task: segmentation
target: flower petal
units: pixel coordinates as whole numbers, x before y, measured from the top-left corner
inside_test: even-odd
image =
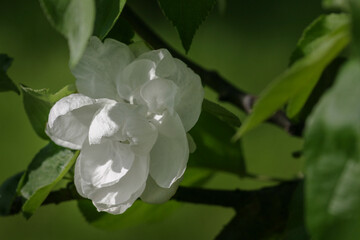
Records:
[[[119,141],[128,142],[132,149],[138,154],[148,154],[156,141],[157,135],[157,130],[152,124],[148,122],[139,107],[133,105],[122,103],[116,103],[112,104],[108,104],[97,113],[90,126],[89,133],[89,140],[90,144],[99,144],[105,136],[115,141]]]
[[[150,175],[160,187],[168,188],[177,180],[182,176],[186,168],[189,155],[189,149],[185,130],[179,117],[175,112],[173,116],[166,111],[160,120],[157,121],[158,132],[159,131],[157,140],[150,154],[151,161],[150,164]]]
[[[135,94],[134,93],[142,84],[155,78],[155,66],[154,62],[144,59],[136,60],[131,63],[125,67],[121,75],[121,76],[117,82],[117,89],[118,93],[122,98],[127,100],[131,102],[132,101],[131,97]]]
[[[157,77],[173,81],[178,87],[176,98],[175,110],[179,115],[186,131],[189,131],[196,123],[200,115],[202,102],[204,95],[204,91],[202,86],[200,77],[196,74],[181,61],[178,59],[172,57],[168,50],[164,49],[155,50],[147,52],[139,56],[138,59],[147,59],[153,61],[156,65],[156,69],[155,73]]]
[[[171,198],[176,192],[182,179],[182,178],[178,179],[174,184],[172,184],[170,188],[164,188],[160,187],[149,175],[147,182],[146,183],[146,187],[142,194],[141,195],[141,200],[147,203],[154,204],[159,204],[164,203],[169,200],[171,199]]]
[[[110,206],[116,205],[123,204],[130,200],[133,194],[141,190],[146,181],[148,175],[149,169],[149,156],[136,156],[136,157],[130,170],[120,181],[113,185],[107,187],[97,188],[88,195],[87,197],[93,200],[94,203],[99,204],[104,204]]]
[[[105,139],[99,144],[89,145],[88,141],[85,141],[80,154],[77,160],[79,162],[80,170],[80,174],[83,180],[84,181],[89,183],[96,188],[100,188],[113,185],[118,182],[121,178],[125,176],[130,169],[134,161],[135,157],[133,152],[128,144],[124,144],[117,141],[113,141]]]
[[[169,51],[165,49],[158,49],[160,50],[155,50],[147,52],[139,56],[138,59],[147,59],[153,61],[156,65],[156,75],[161,78],[167,78],[172,76],[176,73],[177,67],[173,57],[171,55]]]
[[[81,59],[72,72],[76,78],[76,85],[79,92],[84,94],[93,98],[108,98],[118,100],[119,98],[116,89],[115,83],[123,70],[135,57],[127,45],[112,39],[106,39],[103,44],[97,37],[91,37],[88,45]]]
[[[143,192],[145,188],[145,184],[143,184],[143,186],[131,196],[129,200],[121,204],[117,205],[110,205],[93,202],[93,203],[96,207],[98,211],[102,211],[107,212],[111,214],[121,214],[125,212],[140,196],[142,192]]]
[[[174,82],[179,88],[177,92],[175,110],[179,115],[186,131],[187,132],[193,127],[198,120],[200,115],[201,111],[202,102],[204,97],[204,90],[202,86],[200,77],[196,74],[182,62],[178,59],[174,59],[178,69],[176,77],[172,78]]]
[[[174,82],[164,79],[158,78],[147,82],[141,87],[140,92],[140,96],[147,106],[150,112],[155,113],[161,113],[167,110],[171,113],[173,113],[174,109],[175,102],[175,98],[178,88]]]
[[[97,101],[81,94],[72,94],[60,100],[52,107],[50,111],[47,125],[46,130],[47,135],[57,144],[61,146],[73,149],[80,149],[84,141],[88,134],[88,129],[92,118],[95,113],[102,105],[97,104]]]

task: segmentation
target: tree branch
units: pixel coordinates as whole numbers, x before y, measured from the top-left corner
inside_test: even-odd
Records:
[[[125,6],[122,12],[121,16],[125,18],[132,26],[136,33],[155,49],[164,48],[168,49],[174,57],[181,59],[184,62],[195,72],[201,77],[203,84],[208,86],[214,90],[219,94],[219,100],[228,102],[234,105],[248,114],[252,111],[254,103],[256,100],[255,96],[239,89],[232,85],[225,79],[215,71],[210,71],[205,69],[196,63],[192,61],[180,53],[170,46],[160,37],[149,28],[144,21],[143,21],[127,6]],[[283,129],[290,134],[296,136],[300,136],[299,131],[292,131],[292,126],[290,121],[282,111],[278,111],[271,117],[267,121],[274,124]]]

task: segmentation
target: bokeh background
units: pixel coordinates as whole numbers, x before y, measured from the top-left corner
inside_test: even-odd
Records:
[[[259,0],[255,1],[243,0],[220,0],[196,34],[188,56],[205,67],[216,70],[238,87],[257,95],[272,80],[287,67],[289,57],[303,29],[322,12],[319,0]],[[75,201],[57,205],[51,205],[40,208],[30,220],[26,220],[20,215],[0,218],[0,236],[1,240],[14,239],[35,239],[39,240],[76,239],[99,239],[104,238],[137,240],[142,239],[212,239],[231,218],[234,214],[232,210],[213,206],[186,204],[167,218],[161,221],[113,231],[104,231],[88,225],[78,210]],[[0,53],[6,53],[15,59],[9,71],[9,76],[17,83],[21,83],[34,88],[48,88],[55,91],[75,81],[68,68],[68,51],[66,40],[50,26],[40,8],[38,1],[20,0],[14,1],[0,0]],[[7,177],[24,170],[36,152],[46,144],[33,131],[23,108],[21,97],[11,92],[0,94],[0,182],[4,181]],[[303,141],[289,136],[273,126],[264,124],[244,137],[243,146],[249,171],[258,174],[282,178],[291,178],[301,171],[302,159],[293,159],[290,153],[301,149]],[[163,16],[155,0],[127,0],[150,26],[173,46],[183,52],[177,32]],[[227,173],[219,173],[205,186],[210,188],[233,189],[237,188],[246,189],[257,188],[266,184],[248,179],[240,179]],[[207,89],[207,96],[213,99],[216,95]],[[237,111],[242,120],[243,115]]]

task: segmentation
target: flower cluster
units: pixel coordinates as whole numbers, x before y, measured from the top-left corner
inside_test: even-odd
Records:
[[[189,154],[188,138],[186,132],[192,128],[199,118],[204,93],[199,76],[164,49],[150,51],[145,45],[136,43],[128,46],[112,39],[106,39],[103,44],[97,37],[92,37],[82,58],[72,72],[76,78],[76,85],[79,93],[70,95],[58,101],[50,111],[46,131],[49,137],[57,144],[68,148],[81,150],[75,166],[75,185],[80,195],[91,200],[98,210],[116,214],[123,213],[138,198],[150,203],[161,203],[169,200],[176,190],[186,168]]]

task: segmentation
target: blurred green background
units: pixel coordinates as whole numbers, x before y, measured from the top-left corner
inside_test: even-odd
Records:
[[[218,4],[196,34],[188,56],[207,68],[216,70],[238,87],[255,94],[259,93],[271,80],[285,69],[290,55],[303,29],[316,17],[321,13],[320,1],[310,0],[278,0],[274,1],[264,0],[251,1],[237,0],[220,0]],[[218,207],[187,204],[163,221],[138,226],[109,232],[97,229],[87,224],[76,207],[75,202],[43,207],[27,222],[21,215],[0,218],[0,238],[5,240],[10,239],[89,239],[111,238],[116,239],[212,239],[233,216],[232,210]],[[15,59],[9,71],[9,75],[15,82],[24,84],[34,88],[50,88],[53,92],[74,81],[68,67],[68,49],[65,39],[50,26],[43,14],[37,1],[22,0],[12,1],[0,0],[0,53],[6,53]],[[20,171],[24,170],[36,152],[47,143],[39,139],[32,129],[22,106],[22,98],[13,93],[0,93],[0,182]],[[288,136],[280,130],[272,126],[264,124],[246,136],[242,141],[249,171],[257,174],[285,178],[292,178],[301,170],[302,160],[290,157],[292,152],[301,149],[303,141]],[[180,41],[175,30],[162,15],[154,0],[128,0],[128,2],[163,38],[182,52]],[[205,186],[211,188],[233,189],[238,188],[247,189],[259,187],[264,184],[248,179],[240,179],[229,174],[220,173]],[[207,90],[208,97],[214,98],[214,92]]]

